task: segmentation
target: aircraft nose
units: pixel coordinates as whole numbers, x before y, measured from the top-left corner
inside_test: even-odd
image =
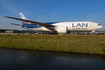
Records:
[[[103,28],[103,26],[100,27]]]
[[[103,26],[100,26],[100,28],[103,28]]]

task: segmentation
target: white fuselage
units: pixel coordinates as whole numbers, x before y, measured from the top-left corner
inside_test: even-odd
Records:
[[[81,21],[83,22],[63,22],[51,24],[54,25],[57,27],[67,27],[67,30],[74,31],[90,31],[97,30],[102,28],[102,26],[97,23],[93,22],[89,22],[83,21],[85,22]],[[36,28],[34,29],[33,27],[33,30],[43,30],[48,31],[50,30],[44,27],[39,27],[41,28]],[[55,29],[56,29],[56,28],[55,27]]]

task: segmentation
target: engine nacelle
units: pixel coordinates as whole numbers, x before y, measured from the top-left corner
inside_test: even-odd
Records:
[[[56,28],[56,31],[59,33],[67,33],[67,27],[61,26],[60,26]]]

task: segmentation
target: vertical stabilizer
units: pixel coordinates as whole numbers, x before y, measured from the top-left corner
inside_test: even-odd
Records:
[[[24,14],[20,12],[19,14],[21,18],[27,20],[27,18],[23,15]],[[31,24],[28,22],[22,21],[23,25],[26,24]]]
[[[19,13],[20,17],[23,19],[27,20],[27,18],[21,13]]]

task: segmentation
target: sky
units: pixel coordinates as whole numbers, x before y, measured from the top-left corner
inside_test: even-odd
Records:
[[[0,0],[0,29],[22,29],[24,28],[20,28],[20,27],[9,24],[10,23],[14,23],[19,24],[23,23],[20,21],[11,19],[2,17],[3,16],[8,16],[20,18],[19,13],[22,12],[24,14],[26,18],[33,21],[42,22],[65,22],[82,21],[89,21],[98,23],[102,25],[104,27],[100,30],[105,30],[105,0]]]

